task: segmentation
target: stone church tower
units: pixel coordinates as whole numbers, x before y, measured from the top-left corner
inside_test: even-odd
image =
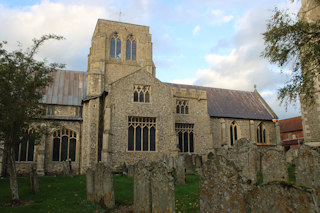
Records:
[[[315,99],[315,104],[311,106],[301,102],[301,108],[303,125],[304,137],[305,143],[315,146],[320,146],[320,78],[319,73],[315,79],[315,92],[316,90]],[[301,0],[301,7],[299,13],[299,19],[311,23],[320,20],[320,0]]]

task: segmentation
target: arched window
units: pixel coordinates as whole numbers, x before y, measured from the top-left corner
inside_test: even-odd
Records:
[[[150,86],[146,85],[134,85],[134,102],[149,103],[150,101],[151,90]]]
[[[114,58],[119,59],[121,58],[121,41],[118,34],[116,32],[112,37],[110,41],[110,58]]]
[[[126,60],[136,60],[136,42],[133,36],[134,35],[130,35],[127,40],[126,45]]]
[[[176,106],[177,108],[176,113],[181,114],[189,114],[189,112],[188,101],[186,100],[177,100],[176,102]]]
[[[15,160],[18,161],[33,161],[34,159],[34,140],[32,139],[23,139],[21,143],[17,143],[15,147]],[[32,132],[29,132],[28,130],[27,135]]]
[[[71,161],[75,161],[76,153],[76,141],[77,133],[74,131],[69,129],[63,128],[62,129],[56,130],[53,134],[53,155],[52,160],[55,161],[65,161],[70,159]]]
[[[237,139],[238,141],[239,135],[238,137],[239,133],[239,128],[235,121],[233,121],[230,125],[230,144],[232,147],[235,143]]]
[[[262,122],[258,125],[257,130],[257,143],[264,143],[268,142],[266,140],[266,130]]]

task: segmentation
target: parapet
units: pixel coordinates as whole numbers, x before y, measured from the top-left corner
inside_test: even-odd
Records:
[[[196,99],[200,101],[201,100],[207,100],[207,95],[206,91],[200,90],[191,89],[187,90],[186,88],[179,88],[171,87],[171,92],[172,90],[173,97],[183,98]]]

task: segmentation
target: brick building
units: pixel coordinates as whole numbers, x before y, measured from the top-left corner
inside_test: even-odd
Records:
[[[92,44],[88,58],[88,72],[60,71],[52,74],[54,80],[42,100],[46,112],[44,125],[55,123],[57,127],[50,127],[49,134],[43,137],[42,143],[35,145],[30,142],[22,143],[17,149],[17,169],[22,173],[28,171],[31,163],[36,163],[38,174],[58,173],[62,171],[62,161],[71,160],[72,168],[75,173],[83,173],[90,167],[99,161],[107,162],[114,167],[133,164],[142,159],[161,160],[164,155],[176,158],[178,154],[187,152],[200,155],[205,159],[208,153],[221,146],[233,146],[239,138],[248,138],[262,145],[280,145],[280,133],[276,115],[255,89],[251,92],[185,85],[164,83],[156,78],[156,69],[152,57],[152,45],[149,27],[104,20],[98,20],[92,39]]]
[[[290,149],[297,149],[304,141],[304,140],[301,115],[297,117],[287,119],[279,120],[280,129],[281,141],[283,148],[284,153]]]

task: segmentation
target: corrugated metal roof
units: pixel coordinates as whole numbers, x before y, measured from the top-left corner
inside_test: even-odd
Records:
[[[280,130],[281,133],[290,132],[298,131],[302,131],[303,130],[302,125],[302,120],[301,116],[297,116],[299,117],[295,117],[287,119],[279,120]]]
[[[40,103],[51,104],[64,105],[68,105],[81,106],[82,99],[86,96],[87,80],[87,72],[79,72],[63,70],[59,70],[58,72],[51,73],[53,80],[51,84],[46,89],[45,94],[42,99]]]
[[[165,83],[172,87],[180,88],[184,88],[188,90],[192,89],[205,91],[207,94],[207,100],[208,114],[213,117],[217,117],[238,118],[245,119],[268,120],[272,120],[274,117],[261,100],[258,94],[254,92],[241,91],[235,90],[222,89],[207,87],[188,85],[175,84],[169,83]]]

